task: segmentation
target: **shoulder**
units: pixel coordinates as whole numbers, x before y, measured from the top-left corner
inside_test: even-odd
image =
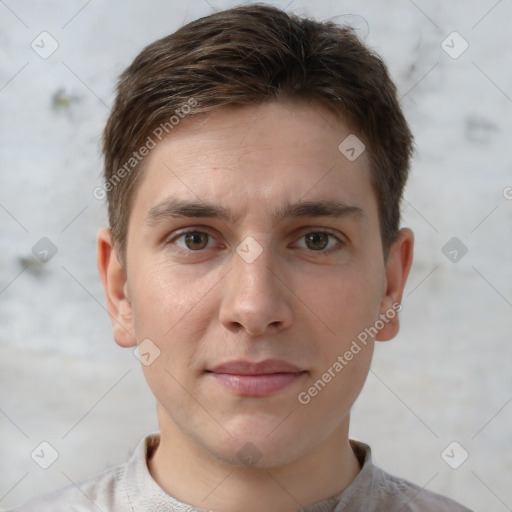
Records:
[[[397,477],[386,472],[373,464],[370,446],[361,442],[350,440],[352,448],[361,465],[361,471],[352,484],[340,497],[339,507],[335,508],[336,512],[350,511],[379,512],[383,510],[396,510],[402,512],[437,512],[441,510],[445,512],[471,512],[469,509],[444,496],[427,490],[405,479]]]
[[[163,493],[152,480],[147,469],[146,458],[148,451],[154,448],[159,442],[159,436],[157,432],[146,436],[141,439],[127,462],[86,479],[73,483],[66,487],[51,494],[33,500],[19,507],[13,508],[5,512],[85,512],[94,511],[125,512],[133,509],[134,503],[145,503],[148,494],[154,494],[157,500]],[[136,510],[144,510],[143,505]]]
[[[445,512],[471,512],[469,509],[446,497],[423,488],[407,480],[389,474],[379,468],[374,467],[376,479],[379,483],[376,489],[377,493],[382,494],[382,502],[394,506],[400,506],[401,512],[435,512],[442,510]]]
[[[81,512],[104,510],[115,511],[121,510],[120,505],[126,501],[125,492],[122,483],[125,471],[125,466],[121,465],[89,478],[73,484],[55,492],[30,501],[23,505],[10,509],[6,512]]]

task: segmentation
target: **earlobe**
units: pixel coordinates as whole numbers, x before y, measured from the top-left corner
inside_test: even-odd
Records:
[[[390,249],[386,266],[386,289],[381,302],[381,318],[385,325],[376,336],[376,341],[385,341],[390,340],[396,336],[399,330],[399,321],[398,314],[401,309],[401,303],[404,289],[412,263],[413,257],[414,236],[411,230],[407,228],[403,228],[399,232],[397,239],[392,245]]]
[[[126,271],[119,262],[118,255],[113,243],[110,229],[106,228],[102,228],[97,235],[97,262],[98,268],[106,296],[108,312],[112,322],[114,338],[117,344],[123,347],[131,347],[136,345],[136,338],[134,330],[131,302],[129,297],[127,284]]]

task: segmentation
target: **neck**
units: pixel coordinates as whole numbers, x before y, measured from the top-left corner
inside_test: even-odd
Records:
[[[335,496],[348,487],[360,470],[360,466],[350,446],[348,439],[348,428],[349,418],[317,446],[290,462],[276,466],[264,468],[236,465],[220,459],[181,431],[159,407],[160,443],[148,462],[148,468],[153,478],[165,492],[179,501],[199,508],[227,512],[261,512],[270,510],[289,511],[298,510]]]

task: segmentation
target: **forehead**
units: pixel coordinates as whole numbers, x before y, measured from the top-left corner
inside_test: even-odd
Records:
[[[142,178],[135,196],[133,213],[139,215],[147,214],[151,209],[170,198],[178,198],[190,201],[214,203],[230,208],[238,218],[247,215],[270,216],[279,205],[295,203],[299,201],[333,200],[362,209],[366,215],[377,214],[376,196],[370,182],[369,160],[365,151],[352,161],[338,148],[352,133],[349,126],[324,107],[302,103],[275,101],[252,107],[222,108],[211,113],[196,115],[188,119],[152,150],[145,163]]]

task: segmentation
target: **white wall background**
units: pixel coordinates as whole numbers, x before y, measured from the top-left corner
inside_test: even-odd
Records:
[[[352,436],[372,445],[376,462],[385,469],[455,499],[479,512],[512,510],[512,371],[512,188],[512,79],[510,27],[512,12],[511,0],[454,1],[428,0],[294,1],[288,10],[351,23],[386,60],[402,95],[402,103],[416,137],[417,152],[404,206],[404,223],[416,231],[416,258],[405,295],[401,333],[393,342],[378,345],[370,378],[354,410]],[[108,114],[116,78],[145,45],[197,17],[235,5],[231,0],[153,0],[145,2],[122,1],[0,0],[0,508],[5,508],[123,462],[144,433],[157,429],[154,403],[134,355],[115,346],[95,262],[95,233],[106,220],[104,204],[93,197],[92,189],[100,183],[99,137]],[[46,471],[35,464],[29,454],[45,439],[59,452],[58,460]],[[454,471],[445,463],[440,454],[455,439],[469,454],[468,460]],[[60,46],[48,59],[42,59],[29,45],[43,31],[48,31]],[[470,46],[458,59],[451,58],[440,45],[451,32],[458,31]],[[44,265],[32,255],[32,247],[43,235],[52,240],[59,252]],[[456,235],[469,250],[457,263],[452,263],[441,250]],[[462,48],[461,41],[450,39],[453,53]],[[284,8],[290,0],[272,2]]]

